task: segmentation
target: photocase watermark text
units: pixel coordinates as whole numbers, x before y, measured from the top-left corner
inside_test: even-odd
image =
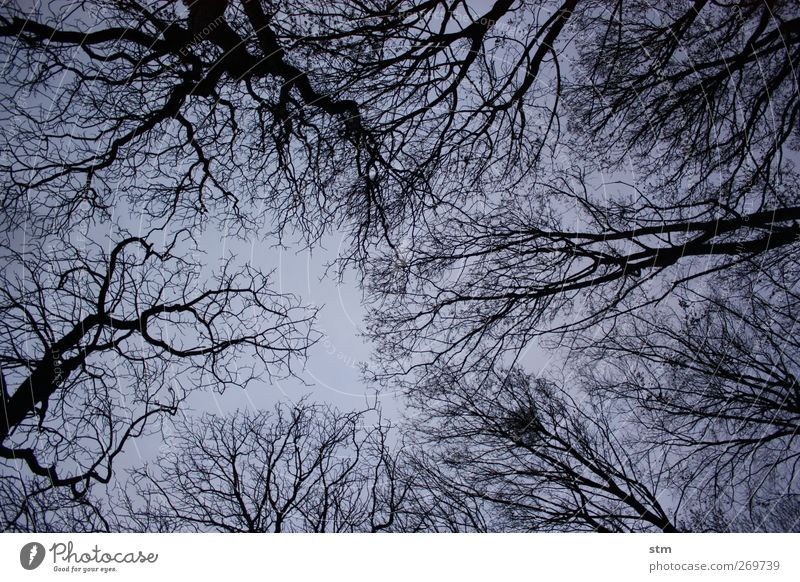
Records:
[[[52,553],[54,564],[62,563],[73,564],[112,564],[135,563],[155,563],[158,559],[158,553],[145,553],[141,551],[135,552],[120,552],[112,553],[102,551],[100,547],[96,544],[90,551],[78,552],[74,551],[74,546],[72,541],[65,543],[56,543],[51,546],[49,551]]]

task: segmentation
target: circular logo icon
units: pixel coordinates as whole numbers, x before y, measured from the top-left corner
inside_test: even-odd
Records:
[[[45,557],[45,549],[42,544],[35,542],[30,542],[23,546],[20,552],[20,562],[23,568],[27,570],[33,570],[40,566]]]

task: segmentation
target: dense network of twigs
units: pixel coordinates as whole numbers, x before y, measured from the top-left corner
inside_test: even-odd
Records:
[[[789,0],[650,2],[646,0],[336,0],[319,4],[302,0],[11,0],[0,7],[0,226],[0,389],[0,519],[5,530],[438,531],[784,531],[800,529],[800,346],[797,321],[800,314],[800,6]],[[409,421],[391,429],[374,409],[348,413],[306,402],[232,416],[185,416],[188,394],[293,374],[315,340],[313,308],[273,289],[269,274],[234,258],[212,273],[196,254],[208,232],[313,246],[334,230],[346,236],[338,266],[358,274],[367,307],[366,330],[375,350],[364,381],[405,393]],[[126,484],[113,464],[128,443],[175,430],[166,454],[129,472]],[[531,348],[547,350],[552,364],[532,369],[525,356]]]

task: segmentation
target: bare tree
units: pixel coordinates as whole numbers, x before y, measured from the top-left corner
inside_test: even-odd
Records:
[[[796,494],[796,345],[782,339],[794,329],[797,276],[795,261],[800,235],[796,162],[800,95],[794,71],[798,62],[797,5],[788,2],[756,2],[741,6],[699,1],[687,6],[652,7],[643,2],[581,3],[573,17],[585,34],[575,45],[577,56],[563,77],[570,131],[548,144],[549,162],[538,161],[536,177],[506,190],[502,181],[478,203],[467,198],[443,202],[410,237],[405,249],[383,249],[371,257],[367,282],[372,295],[371,330],[382,365],[373,374],[382,381],[402,384],[417,397],[423,415],[429,405],[433,440],[463,447],[450,458],[454,466],[463,459],[476,471],[453,469],[460,496],[483,477],[500,491],[520,473],[533,473],[528,460],[491,455],[514,448],[489,439],[509,436],[495,427],[508,411],[481,399],[482,390],[501,395],[497,370],[514,365],[524,348],[540,337],[550,346],[579,345],[592,351],[591,365],[599,369],[631,366],[631,376],[608,378],[599,390],[596,377],[564,393],[572,395],[588,389],[599,401],[621,390],[626,397],[617,401],[634,429],[619,436],[615,419],[593,400],[574,413],[594,427],[592,449],[614,469],[627,474],[626,463],[658,466],[632,475],[644,490],[660,498],[652,483],[670,482],[667,495],[694,503],[699,515],[676,508],[668,520],[672,527],[713,529]],[[658,318],[690,295],[697,315],[675,326]],[[502,505],[516,502],[488,487],[471,493]],[[453,424],[466,431],[471,419],[480,426],[471,439],[448,431]],[[452,392],[430,388],[443,373]],[[548,523],[535,503],[530,523]],[[635,454],[609,443],[622,435]],[[575,408],[556,391],[557,410]],[[723,280],[727,295],[707,292]],[[563,441],[585,438],[567,428]],[[700,513],[722,520],[713,526]],[[555,482],[569,470],[553,470]],[[469,453],[470,441],[481,453]]]
[[[445,498],[483,503],[467,514],[482,516],[487,529],[638,531],[659,528],[665,531],[795,531],[800,520],[797,510],[800,415],[796,332],[798,302],[796,261],[784,260],[752,277],[751,266],[716,276],[707,287],[678,291],[674,302],[621,316],[615,321],[571,336],[571,350],[564,356],[570,375],[560,382],[530,377],[519,371],[465,374],[459,369],[446,369],[424,376],[410,391],[419,414],[412,423],[422,425],[423,451],[418,465]]]
[[[64,239],[42,248],[15,250],[6,244],[2,246],[3,275],[0,292],[0,362],[3,413],[0,419],[0,455],[7,463],[5,470],[40,478],[33,490],[65,485],[81,496],[92,481],[106,483],[111,479],[113,463],[130,439],[158,430],[163,415],[174,415],[188,392],[210,388],[245,387],[254,379],[290,373],[292,361],[303,356],[312,339],[308,326],[315,312],[304,310],[293,297],[275,294],[270,288],[268,277],[249,267],[237,268],[230,261],[211,277],[201,276],[201,267],[180,256],[181,234],[161,245],[143,237],[128,237],[106,248],[99,243],[71,244]]]
[[[799,95],[796,76],[800,43],[796,2],[755,2],[739,5],[700,1],[655,8],[646,2],[578,2],[568,22],[580,27],[580,37],[556,51],[570,65],[559,68],[557,119],[566,119],[568,130],[550,134],[534,171],[510,185],[502,174],[492,185],[468,183],[476,195],[445,199],[411,229],[404,248],[382,248],[372,254],[366,271],[374,312],[372,334],[379,343],[388,378],[405,377],[422,366],[446,362],[468,370],[501,362],[508,366],[523,347],[539,336],[584,328],[663,301],[677,288],[689,286],[715,272],[768,265],[778,268],[795,253],[800,239],[797,160]]]
[[[762,531],[780,533],[785,532],[800,533],[800,500],[797,494],[792,495],[785,495],[769,502],[757,505],[745,518],[728,526],[731,531],[746,532]]]
[[[580,45],[575,77],[569,82],[568,99],[576,114],[575,125],[592,145],[599,164],[608,170],[620,164],[632,164],[644,175],[660,178],[657,187],[666,187],[660,196],[631,200],[631,207],[640,213],[666,207],[671,214],[683,206],[683,212],[699,218],[728,214],[731,218],[756,210],[774,210],[796,205],[796,196],[781,190],[782,180],[794,170],[788,151],[797,151],[799,103],[796,68],[800,60],[800,14],[795,3],[771,0],[736,3],[702,1],[654,6],[643,1],[602,3],[580,14],[581,24],[592,36]]]
[[[682,473],[711,499],[708,504],[723,515],[757,509],[768,514],[770,505],[798,494],[797,470],[800,465],[800,390],[798,383],[800,346],[797,341],[798,305],[797,284],[787,285],[787,276],[794,280],[794,273],[785,273],[783,278],[737,276],[726,281],[718,277],[710,289],[682,293],[677,305],[629,317],[606,335],[600,331],[582,347],[589,383],[602,399],[619,401],[621,405],[635,412],[637,429],[642,441],[673,448]]]
[[[0,34],[8,61],[1,122],[8,126],[1,148],[5,219],[19,223],[34,217],[36,228],[57,228],[87,217],[97,219],[122,200],[134,201],[153,220],[178,219],[187,224],[206,223],[210,215],[237,227],[284,232],[286,226],[298,227],[313,239],[329,224],[346,224],[356,242],[385,241],[391,247],[408,226],[442,200],[459,196],[506,173],[511,181],[529,171],[556,123],[546,97],[556,78],[553,47],[571,18],[574,0],[544,8],[510,0],[497,0],[482,14],[463,2],[336,1],[318,9],[297,1],[188,2],[188,14],[173,0],[153,2],[90,0],[66,3],[55,0],[36,7],[12,3],[3,7]]]
[[[630,435],[616,429],[617,422],[612,412],[586,399],[579,401],[550,381],[536,379],[516,371],[487,380],[471,379],[444,370],[425,387],[425,399],[416,420],[433,458],[423,463],[429,472],[440,475],[444,494],[485,503],[486,529],[500,531],[679,531],[679,503],[671,504],[665,495],[666,485],[662,482],[657,451],[640,451],[625,442]]]
[[[87,494],[76,496],[66,488],[54,487],[41,478],[22,478],[17,474],[4,472],[0,474],[0,529],[5,532],[113,532],[113,525],[105,518],[109,513],[108,508],[98,500]]]
[[[295,405],[277,405],[272,413],[241,411],[227,417],[209,415],[180,421],[170,448],[151,465],[133,472],[135,496],[128,498],[129,528],[150,531],[161,528],[171,531],[276,532],[293,531],[318,532],[377,532],[395,528],[410,492],[407,481],[400,478],[397,453],[391,451],[389,427],[373,409],[343,414],[329,407],[302,401]]]
[[[190,390],[245,385],[252,379],[286,372],[313,340],[297,299],[272,293],[265,274],[228,265],[210,279],[184,257],[183,245],[211,227],[311,244],[335,227],[347,234],[339,266],[356,266],[370,303],[368,333],[376,344],[375,378],[407,389],[423,419],[426,439],[411,460],[390,453],[382,423],[370,431],[356,426],[365,413],[344,414],[312,406],[187,424],[177,453],[138,473],[141,499],[129,497],[130,527],[143,530],[206,529],[238,531],[579,529],[625,531],[786,527],[795,511],[798,413],[797,342],[793,341],[798,275],[794,259],[800,245],[799,144],[800,7],[785,0],[653,4],[638,0],[494,0],[478,11],[465,0],[335,0],[317,8],[302,0],[50,1],[32,5],[13,1],[0,7],[0,50],[6,60],[0,102],[0,223],[10,234],[3,245],[0,341],[0,455],[16,473],[3,472],[3,516],[8,529],[59,527],[72,511],[98,516],[92,527],[109,529],[89,491],[92,483],[109,483],[113,461],[132,438],[160,430]],[[574,382],[535,379],[515,370],[524,348],[540,338],[595,367]],[[118,236],[107,246],[75,243],[76,235],[138,211],[147,236]],[[157,245],[154,236],[164,230],[182,236]]]
[[[375,255],[369,285],[371,296],[371,335],[380,347],[378,353],[385,356],[383,373],[403,376],[423,366],[444,362],[469,370],[475,366],[492,365],[516,354],[534,339],[543,335],[588,329],[599,322],[659,303],[676,289],[716,272],[744,265],[780,265],[797,251],[800,229],[796,220],[800,213],[796,207],[779,212],[759,212],[736,219],[605,230],[588,224],[585,230],[563,230],[560,218],[548,217],[548,211],[531,205],[526,209],[508,208],[504,214],[499,207],[484,216],[469,210],[441,219],[440,229],[421,242],[416,241],[400,261],[393,251]]]
[[[394,312],[380,331],[399,352],[425,350],[424,336],[445,334],[448,322],[465,323],[444,345],[456,353],[472,353],[478,337],[516,346],[545,329],[577,303],[588,306],[575,325],[653,300],[678,280],[731,266],[739,256],[791,251],[798,238],[797,176],[790,160],[798,91],[792,72],[797,54],[796,7],[784,2],[751,3],[738,8],[706,2],[646,11],[646,3],[556,2],[533,3],[497,0],[481,15],[464,3],[334,2],[321,11],[300,2],[189,2],[188,15],[176,10],[177,3],[104,2],[95,23],[95,2],[84,0],[66,14],[57,1],[33,12],[7,7],[0,38],[12,39],[6,120],[13,126],[4,145],[7,217],[18,222],[36,217],[35,227],[88,215],[96,218],[122,198],[142,203],[152,218],[204,224],[209,214],[238,227],[283,232],[292,224],[313,238],[333,224],[347,227],[352,245],[345,258],[357,260],[382,310]],[[621,173],[635,151],[640,152],[635,181]],[[712,42],[721,56],[697,64]],[[654,118],[639,111],[633,95],[639,95]],[[730,112],[744,102],[744,123]],[[747,83],[758,67],[764,82]],[[632,123],[616,123],[622,108]],[[563,131],[564,114],[575,130]],[[681,135],[698,127],[691,141]],[[431,333],[419,330],[430,319]]]

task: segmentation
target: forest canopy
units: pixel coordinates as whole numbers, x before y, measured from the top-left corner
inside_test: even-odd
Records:
[[[797,531],[800,526],[800,343],[800,174],[800,5],[788,0],[653,2],[633,0],[374,0],[325,2],[254,0],[13,0],[0,6],[0,44],[4,62],[0,96],[0,382],[4,412],[0,424],[0,520],[7,531]],[[284,290],[272,271],[236,255],[215,268],[203,257],[209,240],[232,239],[313,251],[332,233],[344,238],[328,277],[355,276],[363,295],[363,333],[373,351],[362,381],[379,393],[399,393],[406,414],[390,423],[375,402],[352,412],[306,399],[228,415],[192,409],[187,399],[295,377],[319,338],[318,306]],[[122,453],[147,438],[163,444],[152,462],[120,469]],[[532,365],[531,350],[547,355]]]

